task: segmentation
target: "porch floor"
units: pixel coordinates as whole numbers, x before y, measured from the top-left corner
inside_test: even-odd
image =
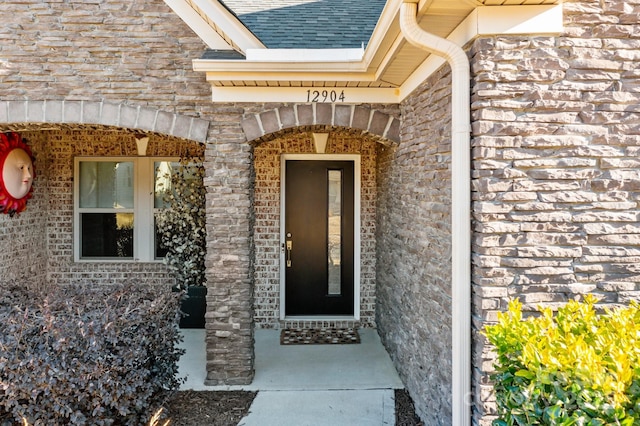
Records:
[[[179,361],[179,375],[188,379],[181,389],[202,390],[244,390],[259,391],[249,413],[240,424],[244,426],[295,425],[393,425],[395,421],[393,389],[399,389],[404,387],[375,329],[360,329],[361,343],[344,345],[279,345],[279,330],[260,330],[255,330],[255,378],[252,384],[233,386],[204,386],[206,355],[204,330],[183,330],[185,354]]]

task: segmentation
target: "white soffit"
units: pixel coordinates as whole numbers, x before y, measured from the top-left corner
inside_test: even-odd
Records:
[[[380,70],[370,70],[370,60],[375,55],[368,52],[374,43],[370,43],[360,61],[343,59],[352,53],[324,60],[326,55],[314,56],[324,49],[248,49],[247,60],[211,60],[197,59],[193,61],[195,71],[206,72],[208,81],[212,82],[212,101],[217,102],[325,102],[348,103],[400,103],[446,61],[432,54],[398,87],[385,87],[384,82],[375,82]],[[563,29],[562,5],[526,5],[522,6],[479,6],[446,38],[461,46],[479,36],[510,34],[560,34]],[[291,60],[297,56],[302,60]],[[339,51],[353,49],[335,49]]]
[[[507,6],[501,7],[485,6],[475,9],[452,33],[447,39],[461,46],[479,36],[500,35],[508,34],[512,35],[521,34],[560,34],[563,30],[563,14],[561,5],[535,5],[533,6]],[[404,99],[433,73],[445,63],[444,59],[431,54],[421,65],[402,85],[400,89],[400,100]]]
[[[513,6],[491,7],[490,6],[480,7],[475,10],[477,17],[477,35],[505,34],[560,34],[563,30],[563,20],[562,5],[556,5],[552,6]]]

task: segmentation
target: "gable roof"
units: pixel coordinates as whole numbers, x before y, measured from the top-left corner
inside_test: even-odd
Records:
[[[302,48],[309,49],[332,48],[359,48],[367,45],[387,0],[267,0],[263,1],[225,0],[221,2],[252,32],[262,41],[267,48]]]
[[[223,102],[313,102],[339,94],[343,103],[398,103],[444,63],[443,59],[409,43],[398,24],[402,3],[418,4],[416,18],[419,26],[433,35],[463,46],[477,37],[522,34],[560,34],[563,28],[562,0],[261,0],[164,0],[210,47],[202,57],[193,59],[194,71],[206,72],[206,79],[212,85],[212,100]]]

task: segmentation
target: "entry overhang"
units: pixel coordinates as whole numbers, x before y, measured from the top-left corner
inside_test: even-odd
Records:
[[[269,102],[400,103],[435,71],[444,64],[444,60],[426,52],[421,52],[408,44],[402,35],[397,24],[399,7],[394,11],[390,5],[397,2],[392,0],[387,5],[366,50],[352,49],[263,49],[252,47],[246,50],[244,59],[197,59],[193,61],[194,70],[206,73],[206,77],[212,86],[212,102]],[[473,9],[446,38],[462,47],[479,36],[526,34],[531,35],[559,35],[563,29],[562,6],[555,4],[530,6],[481,6]],[[425,6],[423,21],[429,12],[429,7]]]

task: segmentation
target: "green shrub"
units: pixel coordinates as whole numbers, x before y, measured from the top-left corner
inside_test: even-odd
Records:
[[[492,376],[495,385],[498,419],[493,422],[494,426],[513,425],[619,425],[628,426],[640,424],[640,304],[633,302],[630,306],[597,313],[594,309],[595,297],[587,295],[583,302],[570,301],[554,315],[550,309],[541,309],[541,315],[523,320],[520,302],[510,301],[508,312],[499,314],[498,324],[486,326],[484,333],[497,351],[496,371]]]
[[[205,285],[206,228],[206,190],[203,182],[205,171],[200,158],[182,158],[180,162],[171,164],[171,170],[164,175],[165,182],[158,185],[165,208],[158,211],[155,216],[157,229],[161,239],[161,247],[167,251],[163,261],[174,274],[179,288],[184,289],[190,286],[200,286]]]
[[[141,425],[149,421],[149,413],[161,407],[166,390],[176,390],[182,381],[177,378],[177,362],[183,351],[176,348],[181,338],[177,327],[179,315],[178,296],[165,289],[161,292],[151,286],[123,285],[95,288],[87,286],[68,286],[41,290],[17,285],[10,288],[3,286],[0,301],[0,420],[9,416],[22,423],[22,419],[36,425]]]

